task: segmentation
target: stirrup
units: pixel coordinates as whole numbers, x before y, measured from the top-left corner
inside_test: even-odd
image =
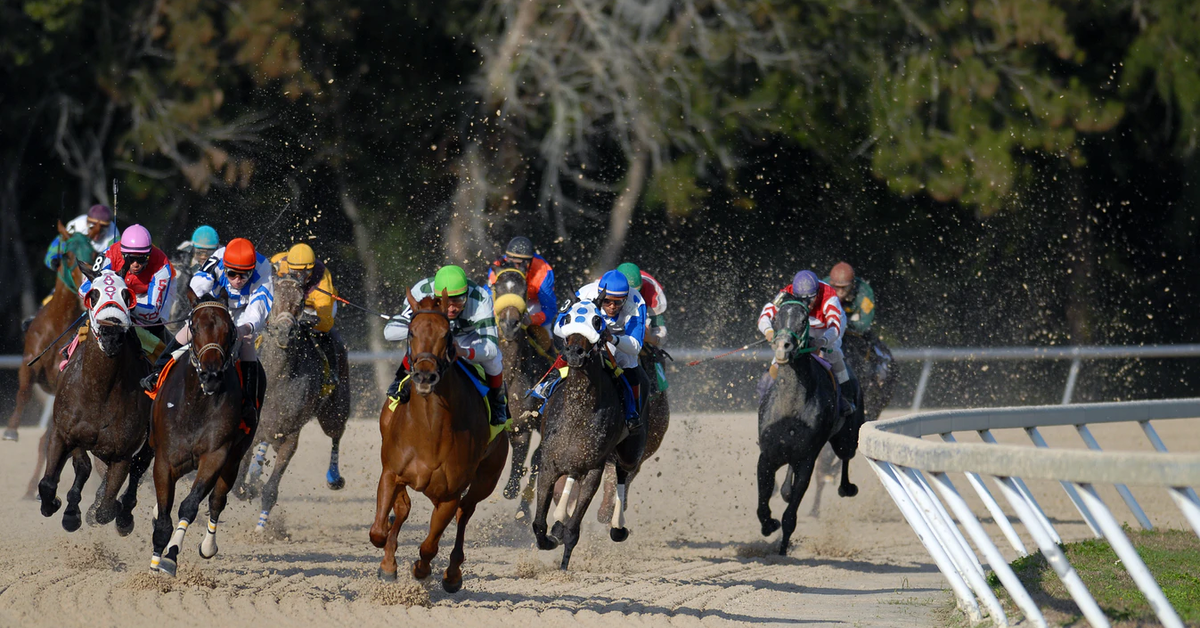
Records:
[[[393,386],[390,386],[387,392],[388,397],[396,400],[401,404],[407,403],[411,397],[411,383],[407,378],[400,380],[394,380]]]
[[[152,372],[140,380],[139,381],[140,386],[147,392],[153,392],[157,387],[157,381],[162,371],[158,371],[156,372]]]
[[[642,425],[639,417],[635,417],[626,419],[626,424],[627,430],[631,435],[639,433],[641,431]]]

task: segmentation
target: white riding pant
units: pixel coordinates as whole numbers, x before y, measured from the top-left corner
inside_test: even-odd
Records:
[[[830,364],[839,384],[844,384],[850,379],[847,371],[842,350],[842,335],[832,328],[819,329],[809,325],[809,337],[813,339],[820,338],[825,338],[826,344],[820,355],[827,360]]]
[[[242,362],[257,362],[258,359],[255,347],[255,338],[253,334],[246,334],[241,339],[239,354],[239,360]],[[191,342],[190,324],[185,323],[175,335],[176,341],[183,345]]]

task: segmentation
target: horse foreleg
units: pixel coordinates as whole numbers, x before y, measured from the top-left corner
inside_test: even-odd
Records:
[[[19,437],[18,429],[26,406],[33,390],[33,372],[31,367],[22,366],[18,372],[19,385],[16,397],[16,405],[8,420],[3,436],[3,440],[17,441]]]
[[[525,462],[529,452],[532,430],[527,428],[512,431],[509,436],[512,452],[512,458],[510,466],[510,475],[503,493],[504,498],[510,500],[515,499],[520,492],[521,482],[526,472]]]
[[[131,460],[119,460],[108,466],[101,486],[103,493],[98,493],[95,507],[95,522],[100,525],[106,525],[116,517],[118,510],[117,497],[129,474],[131,464]]]
[[[619,466],[615,466],[613,478],[608,478],[606,473],[606,479],[604,488],[605,492],[610,489],[609,480],[613,481],[612,489],[613,493],[611,497],[607,492],[604,496],[605,501],[611,499],[610,512],[610,538],[615,542],[622,542],[627,539],[629,533],[627,528],[624,514],[627,497],[628,486],[634,474],[627,472]]]
[[[849,470],[850,460],[845,458],[842,462],[842,468],[841,479],[838,490],[839,496],[844,497],[855,497],[858,493],[858,487],[849,481]]]
[[[567,519],[564,525],[563,536],[563,543],[564,549],[560,569],[567,570],[572,553],[579,540],[582,521],[591,502],[601,482],[603,473],[603,467],[588,472],[578,484],[578,498],[577,506]]]
[[[399,531],[406,520],[411,509],[411,504],[406,486],[400,485],[391,506],[395,514],[391,519],[384,545],[384,556],[377,574],[380,579],[394,582],[397,578],[397,567],[395,556]]]
[[[228,494],[237,480],[240,468],[240,459],[244,456],[238,456],[226,460],[216,477],[209,500],[209,520],[205,535],[199,547],[199,555],[205,559],[210,559],[216,555],[218,551],[216,539],[216,531],[220,516],[227,504]],[[234,460],[238,460],[239,464],[234,464]]]
[[[72,486],[67,495],[67,506],[63,513],[62,524],[64,529],[69,532],[73,532],[79,529],[82,523],[81,512],[79,506],[82,496],[82,490],[92,471],[92,464],[90,455],[81,448],[76,447],[72,453],[73,465],[75,472],[75,478]]]
[[[782,518],[782,534],[780,544],[780,555],[786,555],[789,547],[790,539],[796,527],[798,507],[809,485],[815,464],[815,459],[802,460],[799,464],[793,465],[794,473],[792,491],[787,501]]]
[[[377,548],[383,548],[386,542],[387,535],[391,525],[388,519],[388,515],[392,511],[393,505],[397,498],[397,491],[405,491],[403,487],[398,484],[398,477],[389,469],[385,467],[382,471],[377,489],[377,506],[375,518],[369,532],[370,543]]]
[[[180,505],[178,514],[179,520],[162,556],[160,565],[163,570],[173,576],[175,575],[179,554],[189,526],[196,519],[200,503],[212,490],[217,478],[231,452],[228,445],[225,449],[218,449],[201,455],[193,484],[191,489]]]
[[[120,507],[116,516],[116,528],[119,536],[126,536],[131,533],[134,527],[133,511],[137,503],[137,494],[139,486],[145,473],[154,458],[154,452],[147,441],[134,456],[130,468],[127,486],[120,499]]]
[[[757,516],[760,522],[762,536],[769,536],[780,528],[780,522],[772,518],[769,503],[775,484],[775,474],[781,464],[770,460],[765,453],[761,453],[757,465],[758,499]]]
[[[67,460],[66,444],[56,431],[50,430],[41,438],[45,446],[41,448],[45,453],[46,459],[45,473],[38,485],[38,493],[41,504],[41,514],[45,517],[49,517],[56,513],[61,506],[61,501],[56,495],[63,468]]]
[[[348,403],[342,404],[339,399],[333,401],[318,413],[318,422],[324,432],[331,440],[330,460],[326,475],[326,482],[330,490],[341,490],[345,485],[345,479],[340,473],[339,463],[340,447],[340,442],[344,434],[348,413]],[[346,404],[347,411],[343,412],[335,408]],[[335,396],[340,395],[340,391],[334,392]]]
[[[431,562],[438,552],[441,537],[451,521],[457,513],[460,501],[457,497],[439,502],[434,502],[434,510],[431,517],[429,533],[419,548],[419,559],[413,563],[412,568],[413,575],[417,579],[425,579],[431,572]]]
[[[154,460],[153,478],[156,495],[156,509],[152,539],[152,556],[150,566],[151,574],[160,571],[174,576],[176,566],[173,560],[169,565],[162,565],[161,556],[171,538],[173,528],[170,515],[175,495],[175,486],[177,479],[165,457],[161,455]]]
[[[275,467],[262,489],[261,511],[255,531],[260,533],[264,531],[270,513],[277,503],[280,482],[298,447],[299,432],[286,436],[276,449],[277,453],[275,461]]]
[[[547,536],[547,518],[552,502],[552,496],[558,477],[558,469],[542,468],[536,469],[537,475],[537,485],[536,505],[532,527],[539,550],[551,550],[559,546],[558,541]],[[535,452],[535,459],[540,451],[540,446],[538,452]]]
[[[493,442],[490,453],[478,466],[474,480],[461,500],[457,512],[455,544],[450,556],[450,560],[443,579],[443,589],[449,593],[455,593],[462,588],[462,574],[461,567],[465,560],[464,544],[466,527],[478,503],[491,495],[499,481],[508,453],[508,447],[506,443]]]
[[[527,482],[523,491],[521,491],[519,504],[516,519],[522,519],[528,517],[531,513],[533,503],[536,503],[536,494],[541,456],[541,450],[540,445],[533,453],[530,459]]]

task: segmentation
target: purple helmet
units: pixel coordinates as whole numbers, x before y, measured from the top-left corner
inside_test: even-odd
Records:
[[[135,224],[128,228],[122,235],[120,244],[122,253],[127,254],[140,255],[150,253],[152,244],[150,234],[144,227],[139,224]]]
[[[108,206],[101,204],[97,204],[90,207],[87,213],[87,218],[106,224],[111,222],[113,218],[112,210]]]
[[[816,295],[819,285],[819,281],[815,273],[810,270],[804,270],[799,272],[795,275],[792,283],[793,295],[805,301],[809,301]]]

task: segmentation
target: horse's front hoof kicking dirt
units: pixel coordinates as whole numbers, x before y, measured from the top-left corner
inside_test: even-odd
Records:
[[[334,491],[343,489],[345,486],[345,481],[343,477],[339,476],[335,480],[331,481],[327,480],[327,484],[329,489]]]
[[[857,495],[859,491],[857,485],[849,483],[843,486],[839,486],[838,493],[840,497],[853,497]]]
[[[418,560],[413,562],[412,569],[413,577],[418,580],[423,580],[429,576],[431,572],[431,567],[427,564],[422,565],[422,561]]]
[[[762,522],[762,536],[769,536],[779,529],[781,525],[780,521],[776,519],[769,519]]]
[[[554,524],[547,536],[549,540],[553,542],[556,546],[562,543],[562,541],[565,535],[565,525],[560,521]]]
[[[610,528],[610,537],[613,542],[624,542],[629,537],[629,530],[626,528]]]
[[[63,515],[62,524],[63,528],[68,532],[76,532],[82,525],[82,518],[77,510],[74,513],[69,510]]]
[[[62,504],[61,499],[56,496],[52,501],[48,502],[45,499],[41,500],[41,514],[45,517],[49,517],[53,515],[61,508]]]
[[[386,572],[381,566],[377,571],[377,576],[381,581],[388,582],[397,582],[397,574],[395,571],[391,572]]]
[[[158,565],[158,570],[161,572],[174,578],[177,574],[177,561],[164,557],[162,557]]]

